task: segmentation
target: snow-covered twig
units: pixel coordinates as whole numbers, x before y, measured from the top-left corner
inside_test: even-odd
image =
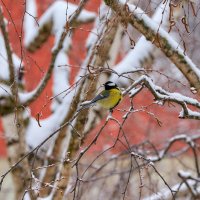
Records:
[[[132,152],[133,155],[136,156],[141,159],[142,158],[146,163],[146,164],[158,162],[162,160],[166,157],[168,157],[174,154],[169,152],[175,142],[177,142],[184,141],[189,147],[193,152],[194,165],[196,169],[195,172],[197,173],[195,177],[188,172],[178,171],[178,176],[182,178],[183,182],[182,183],[180,183],[176,184],[176,186],[171,187],[170,192],[168,190],[164,189],[158,192],[158,193],[145,198],[146,200],[151,199],[160,199],[161,197],[167,199],[171,199],[171,195],[173,190],[174,197],[178,194],[179,197],[186,194],[190,194],[194,197],[197,197],[199,194],[198,190],[195,186],[199,181],[199,173],[198,156],[196,153],[197,148],[196,143],[196,141],[200,139],[200,135],[199,134],[190,136],[183,134],[182,135],[178,135],[171,138],[169,140],[166,146],[161,150],[154,149],[156,155],[154,156],[148,155],[150,156],[144,154],[145,156],[142,155],[135,152]],[[153,167],[155,166],[151,164],[152,168]],[[183,183],[186,185],[181,184]]]
[[[162,190],[156,193],[144,198],[143,200],[161,200],[159,199],[171,200],[171,192],[169,190],[163,189]],[[184,182],[183,184],[177,183],[177,184],[171,187],[171,188],[174,192],[176,195],[177,191],[178,191],[178,192],[180,199],[184,199],[189,195],[188,191],[188,187]],[[194,187],[196,183],[196,182],[191,180],[187,182],[189,183],[188,184],[192,187]],[[175,192],[176,190],[176,194]]]
[[[145,85],[153,95],[155,98],[155,100],[162,101],[163,103],[167,102],[165,101],[174,102],[178,104],[182,107],[182,111],[180,113],[179,117],[182,118],[196,119],[200,120],[200,112],[196,111],[193,111],[187,107],[187,105],[191,105],[199,109],[200,109],[200,102],[195,99],[182,95],[178,93],[171,93],[156,85],[153,82],[148,76],[144,75],[143,75],[137,80],[123,92],[123,96],[130,92],[130,96],[131,98],[136,94],[135,89],[138,86]],[[133,93],[131,92],[132,90],[133,92]]]

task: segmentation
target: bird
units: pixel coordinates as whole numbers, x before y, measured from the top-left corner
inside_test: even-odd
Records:
[[[84,102],[81,105],[81,109],[87,108],[95,105],[98,104],[103,108],[110,110],[110,112],[113,112],[113,110],[119,103],[122,99],[122,93],[118,86],[114,82],[108,81],[102,85],[104,85],[104,90],[101,92],[95,97],[92,100]]]

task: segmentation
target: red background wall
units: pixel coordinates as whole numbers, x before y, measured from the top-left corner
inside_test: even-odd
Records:
[[[26,89],[29,91],[35,88],[40,80],[44,74],[40,69],[45,71],[48,67],[50,61],[51,53],[51,49],[54,41],[53,37],[50,37],[47,42],[43,45],[41,49],[37,50],[35,53],[31,54],[24,49],[26,59],[23,60],[25,67],[25,73]],[[25,9],[23,0],[4,0],[1,5],[3,8],[4,14],[9,22],[8,25],[9,36],[12,44],[13,51],[21,58],[21,46],[20,41],[18,36],[21,35],[22,25],[22,19]],[[70,53],[70,63],[76,66],[80,66],[85,54],[84,44],[88,34],[88,31],[77,29],[73,37],[73,43],[72,50]],[[32,115],[35,116],[42,108],[46,104],[48,99],[52,94],[51,90],[52,84],[52,77],[45,89],[39,98],[34,102],[30,106]],[[38,17],[42,16],[41,15],[54,1],[50,0],[37,0],[38,12]],[[0,156],[6,155],[6,147],[4,138],[2,125],[0,119]],[[87,3],[86,9],[90,11],[97,11],[100,0],[94,0]],[[47,117],[50,113],[50,104],[47,104],[46,108],[42,111],[42,118]],[[72,82],[78,70],[77,67],[72,68],[70,77]],[[91,25],[82,25],[83,29],[89,29],[93,26]],[[73,0],[69,0],[68,2],[77,3],[78,1]],[[9,10],[10,16],[8,13]]]

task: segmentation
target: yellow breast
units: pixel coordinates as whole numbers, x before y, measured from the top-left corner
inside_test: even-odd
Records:
[[[112,109],[113,108],[120,102],[122,98],[121,91],[118,89],[112,89],[110,90],[109,91],[109,96],[106,98],[98,101],[98,103],[99,103],[101,107],[108,109]]]

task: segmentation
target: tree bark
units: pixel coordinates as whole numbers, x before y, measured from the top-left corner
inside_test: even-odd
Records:
[[[13,108],[13,113],[7,117],[9,118],[8,123],[4,123],[5,132],[7,136],[7,141],[9,161],[11,166],[15,164],[21,157],[26,154],[25,131],[25,122],[23,116],[23,107],[19,104],[18,87],[18,83],[13,62],[11,46],[3,15],[1,7],[0,8],[0,23],[2,34],[4,39],[9,67],[9,81],[12,95],[11,98],[12,99],[10,107]],[[31,180],[30,167],[27,159],[24,159],[23,163],[15,168],[12,172],[15,187],[16,199],[22,198],[24,192],[24,188],[28,188],[31,187]],[[34,193],[31,192],[30,198],[34,198]],[[6,119],[6,116],[3,117]]]

